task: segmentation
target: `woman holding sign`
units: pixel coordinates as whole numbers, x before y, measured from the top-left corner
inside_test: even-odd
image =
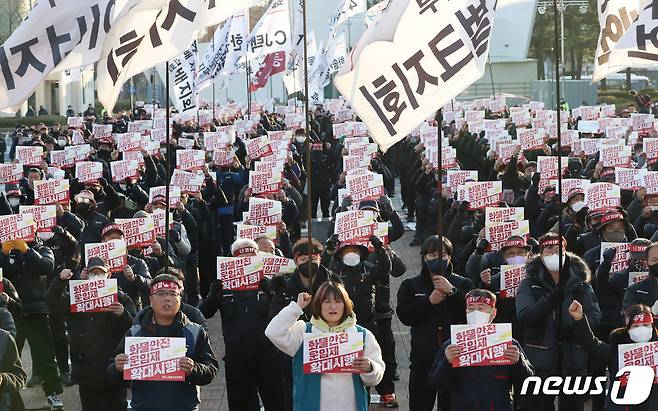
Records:
[[[384,364],[379,346],[373,334],[366,329],[356,325],[356,318],[353,312],[353,304],[343,286],[335,282],[327,282],[321,285],[313,298],[307,293],[300,293],[296,303],[292,302],[276,316],[272,320],[265,331],[265,335],[282,351],[293,358],[293,407],[294,411],[309,410],[350,410],[367,411],[369,398],[366,387],[375,386],[381,381],[384,371]],[[310,322],[298,321],[305,307],[311,305],[312,317]],[[327,346],[328,350],[316,349]]]
[[[615,394],[615,398],[624,398],[633,396],[625,393],[626,388],[632,381],[638,390],[637,385],[643,385],[643,378],[636,379],[633,375],[629,376],[627,381],[615,377],[620,369],[627,365],[646,364],[653,363],[655,348],[658,343],[658,336],[653,323],[653,318],[650,307],[643,305],[631,305],[624,311],[625,325],[612,331],[609,337],[609,343],[600,340],[595,336],[589,323],[588,316],[583,311],[583,307],[578,301],[574,300],[569,307],[569,314],[574,322],[573,330],[575,338],[581,343],[588,352],[606,362],[613,383],[612,388],[607,394],[605,410],[654,410],[658,409],[658,385],[652,384],[649,378],[649,386],[651,390],[649,397],[639,405],[629,407],[625,405],[615,405],[610,396]],[[621,380],[621,389],[615,390],[616,380]],[[623,363],[619,361],[627,358],[629,363]],[[652,347],[649,351],[645,346]],[[650,372],[653,376],[656,372]]]

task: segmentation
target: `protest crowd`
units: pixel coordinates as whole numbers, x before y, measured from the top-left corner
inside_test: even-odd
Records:
[[[367,410],[372,392],[389,408],[404,400],[395,396],[396,350],[391,326],[393,315],[410,328],[409,410],[544,409],[581,410],[589,399],[593,410],[618,409],[605,394],[547,395],[531,386],[521,395],[527,377],[613,375],[626,365],[651,363],[658,340],[652,317],[658,314],[658,145],[653,114],[609,105],[582,106],[561,114],[561,145],[557,146],[557,113],[536,102],[508,107],[503,100],[485,99],[450,104],[383,154],[368,136],[368,131],[343,100],[328,100],[310,113],[310,132],[306,134],[301,106],[254,102],[249,108],[233,103],[187,118],[174,112],[167,141],[165,110],[149,103],[116,117],[69,117],[67,125],[16,126],[9,149],[10,162],[0,164],[0,231],[2,280],[0,290],[0,409],[23,410],[20,392],[24,384],[42,387],[50,410],[63,409],[62,386],[77,385],[83,410],[124,410],[129,400],[134,410],[196,410],[200,405],[199,389],[224,372],[229,410]],[[410,272],[391,246],[406,230],[404,221],[417,224],[411,247],[420,250],[421,272]],[[206,320],[217,314],[221,317],[223,351],[212,348]],[[34,367],[28,381],[19,356],[27,342]],[[658,409],[658,389],[649,398],[638,410]],[[397,190],[407,214],[401,217],[391,204]],[[390,278],[403,277],[392,307]],[[324,220],[328,232],[306,235],[309,222],[319,227]]]

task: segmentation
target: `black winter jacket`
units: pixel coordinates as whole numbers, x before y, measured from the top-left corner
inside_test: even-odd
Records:
[[[46,304],[47,279],[49,275],[54,268],[54,256],[52,250],[45,246],[35,245],[29,248],[25,254],[20,254],[17,250],[13,250],[8,256],[0,252],[0,265],[6,278],[10,280],[15,287],[22,302],[22,314],[24,315],[48,313],[48,308]]]

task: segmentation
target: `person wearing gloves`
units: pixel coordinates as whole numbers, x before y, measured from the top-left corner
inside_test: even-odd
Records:
[[[267,325],[270,302],[269,296],[261,290],[240,290],[224,289],[221,280],[215,280],[207,297],[202,301],[200,308],[205,318],[211,318],[219,310],[221,314],[225,353],[224,360],[226,376],[226,388],[230,410],[259,410],[259,395],[266,411],[276,411],[283,410],[281,395],[282,391],[278,374],[272,371],[278,368],[277,352],[273,345],[265,337],[263,333]],[[250,239],[237,239],[232,246],[233,257],[255,257],[259,251],[256,242]]]
[[[522,326],[524,342],[523,348],[538,376],[543,377],[558,375],[587,375],[588,355],[573,338],[572,328],[573,324],[568,313],[569,304],[575,299],[581,302],[593,326],[597,327],[600,321],[601,314],[596,297],[590,283],[590,270],[581,258],[566,251],[566,241],[557,234],[551,232],[542,236],[539,240],[540,255],[529,260],[526,265],[526,278],[521,281],[516,294],[516,310],[518,319]],[[580,396],[569,396],[561,395],[559,399],[560,408],[577,411],[583,409],[584,399]],[[536,402],[534,397],[525,398],[540,410],[553,410],[554,397],[540,395]],[[560,258],[559,253],[560,245],[563,250],[562,270],[559,269]]]
[[[114,278],[116,278],[119,288],[127,294],[134,303],[137,310],[139,310],[148,303],[148,290],[151,277],[148,267],[144,260],[128,254],[127,259],[128,263],[120,273],[115,273]],[[108,242],[114,240],[124,240],[124,235],[123,231],[119,225],[111,222],[102,229],[102,242]],[[86,279],[86,269],[81,275],[81,279]]]
[[[582,305],[574,299],[569,308],[569,314],[573,322],[574,338],[593,356],[606,363],[611,377],[615,378],[620,368],[619,359],[619,346],[623,344],[631,344],[653,342],[658,341],[657,331],[653,325],[653,318],[650,308],[640,304],[632,305],[624,310],[625,325],[612,331],[609,336],[609,342],[602,341],[595,336],[589,321],[589,317],[584,310]],[[658,409],[658,385],[653,384],[648,399],[638,405],[628,406],[616,405],[607,394],[604,410],[611,411],[626,411],[630,409],[634,411],[650,411]],[[625,396],[623,385],[618,394],[621,399]]]
[[[136,314],[134,304],[127,295],[120,291],[118,293],[118,301],[103,310],[105,312],[83,313],[71,313],[71,306],[68,281],[72,279],[74,274],[70,269],[63,269],[50,285],[47,295],[47,301],[51,311],[59,311],[67,317],[71,342],[72,382],[79,385],[79,394],[83,410],[116,410],[125,409],[127,405],[127,395],[125,387],[119,384],[109,384],[105,374],[105,368],[113,356],[114,350],[132,324],[132,319]],[[111,274],[108,262],[102,257],[91,257],[86,267],[89,280],[109,279]]]
[[[150,290],[150,304],[152,311],[144,317],[140,324],[131,326],[125,337],[181,337],[186,339],[186,355],[178,360],[178,366],[185,374],[185,381],[170,382],[166,381],[131,381],[131,409],[137,411],[197,411],[200,403],[199,395],[201,386],[210,384],[217,374],[219,365],[207,334],[201,326],[191,322],[181,310],[182,284],[176,277],[168,274],[161,274],[152,280]],[[111,380],[117,383],[123,380],[123,371],[128,362],[128,355],[124,354],[125,350],[125,339],[118,344],[115,351],[116,355],[105,371]]]
[[[402,323],[411,327],[411,342],[409,387],[410,409],[416,411],[432,411],[437,400],[437,392],[429,385],[427,377],[436,355],[444,341],[449,338],[451,325],[465,322],[465,294],[474,288],[471,280],[453,273],[451,263],[453,252],[452,243],[445,236],[440,240],[436,234],[426,239],[421,248],[422,269],[419,275],[404,280],[398,289],[397,300],[397,315]],[[440,407],[448,405],[444,397],[440,397]]]
[[[622,308],[624,310],[633,305],[640,304],[650,307],[653,314],[658,316],[658,242],[655,242],[646,247],[645,252],[649,276],[645,279],[628,287],[623,299]]]
[[[384,367],[380,348],[373,334],[365,328],[358,326],[352,303],[345,288],[339,283],[329,281],[321,284],[313,297],[307,293],[300,293],[296,302],[292,302],[273,318],[265,330],[265,334],[279,350],[293,358],[293,411],[315,410],[324,411],[334,410],[355,411],[364,411],[368,409],[369,397],[367,388],[377,385],[383,377]],[[339,333],[342,332],[357,332],[363,334],[364,343],[363,356],[356,358],[351,366],[360,372],[352,374],[305,374],[303,368],[304,349],[303,342],[305,333]],[[312,315],[310,322],[298,320],[310,303]]]
[[[518,341],[512,339],[512,345],[506,348],[503,355],[505,359],[511,361],[512,365],[496,366],[470,367],[453,368],[452,364],[459,356],[461,352],[460,346],[447,340],[438,352],[429,375],[429,385],[439,392],[445,392],[449,394],[451,410],[473,410],[486,409],[498,411],[504,410],[513,411],[512,386],[520,387],[524,379],[535,374]],[[491,291],[480,289],[473,289],[466,294],[466,316],[468,325],[483,325],[491,323],[496,316],[496,297]]]
[[[615,259],[612,253],[616,253],[616,249],[612,248],[611,251],[605,250],[609,255],[604,254],[604,260],[597,271],[595,286],[595,290],[600,300],[602,294],[608,293],[614,296],[617,306],[616,311],[614,315],[618,318],[617,322],[619,327],[622,324],[621,317],[623,310],[623,302],[627,289],[631,285],[641,281],[639,276],[648,275],[648,266],[646,249],[652,244],[651,241],[644,238],[637,238],[631,242],[629,250],[629,267],[620,272],[610,272],[611,264],[607,264],[606,258],[610,262]],[[605,341],[607,337],[602,335],[601,338]]]
[[[54,268],[54,256],[51,249],[41,244],[40,239],[30,243],[20,240],[7,241],[2,244],[2,252],[0,256],[0,265],[4,274],[14,285],[22,301],[21,315],[15,317],[17,332],[16,343],[20,354],[27,339],[30,346],[33,360],[38,366],[38,375],[43,378],[42,385],[48,407],[52,410],[58,410],[63,409],[63,404],[58,396],[63,390],[54,354],[54,348],[48,310],[46,302],[47,277]]]
[[[626,216],[623,210],[612,209],[605,212],[602,216],[600,221],[594,230],[599,232],[604,242],[622,243],[629,242],[637,238],[635,231],[632,225],[628,224]],[[591,271],[595,273],[600,263],[601,249],[601,244],[586,251],[583,256]]]

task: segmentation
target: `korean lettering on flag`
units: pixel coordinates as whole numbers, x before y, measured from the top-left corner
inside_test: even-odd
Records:
[[[114,0],[95,0],[61,1],[37,1],[27,17],[0,47],[0,108],[8,108],[21,104],[52,71],[61,64],[67,64],[69,58],[75,63],[69,67],[77,67],[92,63],[97,60],[96,51],[102,46],[104,37],[121,11]],[[78,59],[77,54],[87,55],[87,59]],[[127,7],[136,0],[121,3]]]
[[[247,40],[249,36],[250,22],[249,10],[244,9],[232,15],[228,42],[229,42],[227,54],[225,58],[225,63],[223,68],[219,69],[219,77],[222,81],[218,88],[222,89],[227,87],[229,78],[237,72],[246,72],[247,68],[245,56],[247,52]]]
[[[484,182],[467,182],[463,185],[458,187],[457,193],[458,201],[468,201],[470,210],[482,209],[491,206],[497,206],[500,201],[502,201],[502,181],[486,181]]]
[[[374,139],[384,151],[408,134],[423,121],[432,115],[484,74],[496,4],[496,0],[471,0],[445,3],[439,14],[434,1],[430,3],[409,0],[391,4],[383,13],[378,24],[368,29],[352,53],[350,64],[345,65],[334,79],[335,86],[350,103],[356,113],[368,126]],[[420,45],[411,49],[409,44]]]
[[[374,249],[370,243],[370,238],[374,235],[378,237],[386,244],[388,240],[388,224],[377,222],[374,211],[362,210],[354,210],[337,213],[334,233],[338,235],[340,242],[344,244],[352,244],[366,247],[371,251]]]
[[[253,92],[266,86],[270,78],[275,75],[285,71],[285,67],[286,51],[278,51],[278,52],[267,54],[258,70],[253,77],[249,89]]]
[[[101,279],[97,280],[69,280],[71,313],[90,312],[104,312],[106,308],[118,301],[118,287],[116,279]]]
[[[213,80],[219,72],[225,67],[227,55],[230,47],[229,42],[231,29],[235,16],[228,19],[221,28],[218,26],[206,51],[199,63],[199,68],[196,74],[196,84],[199,91],[211,85]]]
[[[658,358],[658,342],[647,342],[643,343],[619,344],[618,353],[618,363],[620,368],[628,366],[639,365],[643,366],[650,365],[654,370],[656,377],[654,378],[653,385],[658,383]],[[622,380],[622,386],[626,384]]]
[[[305,374],[342,373],[359,373],[361,372],[352,366],[355,359],[363,355],[364,347],[365,334],[360,332],[343,332],[341,333],[323,333],[319,334],[309,333],[304,333],[303,350],[303,369]]]
[[[186,356],[186,339],[183,337],[125,337],[125,353],[128,357],[128,362],[124,368],[123,379],[128,380],[153,381],[185,381],[185,372],[178,367],[178,360]]]
[[[619,39],[618,31],[614,33],[617,42],[611,48],[608,60],[608,69],[616,71],[626,67],[637,68],[649,68],[654,67],[658,58],[658,0],[644,0],[639,4],[638,0],[627,2],[612,2],[619,7],[621,3],[626,5],[627,18],[633,23],[628,28],[628,21],[619,23],[614,26],[618,30],[624,29],[623,34]],[[639,12],[637,18],[633,19],[635,9]]]
[[[187,50],[177,57],[169,61],[167,68],[173,80],[174,96],[174,103],[179,113],[183,115],[192,112],[196,113],[197,108],[198,92],[195,80],[197,67],[198,53],[197,41],[195,39]]]
[[[451,325],[451,340],[453,344],[457,344],[461,350],[460,354],[452,363],[452,367],[487,366],[510,365],[512,362],[504,357],[504,350],[512,345],[512,333],[511,324],[507,323],[500,323],[496,324],[476,325]]]
[[[521,281],[526,275],[525,265],[501,265],[500,270],[500,298],[514,298],[516,295],[518,287]]]
[[[36,223],[32,214],[33,213],[23,213],[21,214],[15,214],[3,216],[0,216],[0,244],[9,241],[20,240],[28,242],[34,241],[36,230]]]
[[[641,0],[598,0],[597,5],[600,31],[594,63],[594,72],[592,76],[592,82],[596,82],[604,78],[608,75],[619,71],[624,68],[620,66],[613,69],[609,65],[609,60],[612,49],[631,26],[634,20],[638,17],[640,8]]]
[[[521,221],[510,221],[498,223],[492,223],[489,225],[485,226],[485,237],[489,242],[493,251],[498,251],[510,236],[520,236],[528,240],[529,238],[529,220],[523,220]]]
[[[247,56],[249,60],[264,58],[268,54],[281,51],[286,52],[291,49],[293,41],[290,14],[290,0],[272,0],[267,10],[256,25],[246,41],[248,55]]]
[[[154,221],[150,216],[146,218],[116,219],[115,221],[121,228],[124,234],[124,238],[128,249],[140,249],[145,248],[151,245],[156,241],[156,237]]]
[[[55,205],[48,205],[26,206],[21,205],[19,208],[19,214],[32,214],[32,216],[36,225],[36,232],[51,232],[53,227],[57,224],[56,207]]]
[[[34,203],[35,205],[58,204],[68,204],[70,199],[70,183],[68,179],[53,179],[49,180],[44,180],[34,181],[34,192],[35,198]]]
[[[23,176],[23,164],[19,162],[15,163],[5,164],[0,164],[0,184],[5,184],[18,183]]]
[[[127,260],[127,246],[125,240],[117,239],[102,243],[91,243],[85,244],[85,267],[88,263],[90,258],[97,256],[105,258],[109,265],[111,272],[121,272],[128,263]]]
[[[584,200],[590,211],[599,211],[614,207],[619,207],[621,203],[620,195],[621,191],[619,186],[611,183],[600,182],[590,184],[585,191],[585,196]]]

